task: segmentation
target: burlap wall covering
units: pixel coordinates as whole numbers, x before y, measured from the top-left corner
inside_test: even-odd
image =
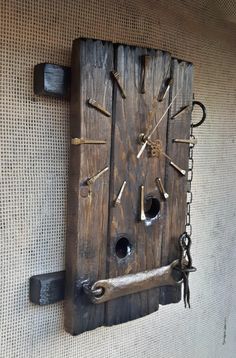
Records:
[[[235,161],[236,117],[236,47],[235,7],[233,1],[211,1],[103,0],[50,0],[24,0],[1,0],[1,49],[0,110],[1,182],[0,196],[1,214],[1,337],[0,358],[13,358],[133,357],[198,358],[235,357],[236,347],[236,286],[234,278],[236,273],[235,230],[235,207],[236,195],[235,186],[236,166]],[[28,300],[28,278],[34,274],[56,271],[64,268],[65,221],[69,131],[69,104],[63,101],[34,97],[32,89],[32,73],[34,64],[47,61],[69,65],[72,40],[80,36],[93,37],[137,45],[143,45],[168,50],[174,55],[193,62],[195,66],[194,90],[196,98],[201,100],[207,105],[208,115],[206,124],[195,131],[199,139],[195,152],[195,159],[193,219],[194,234],[193,255],[198,271],[191,279],[192,297],[192,310],[184,310],[183,304],[161,307],[159,312],[134,322],[111,328],[101,328],[74,338],[63,332],[63,303],[41,308],[30,304]]]

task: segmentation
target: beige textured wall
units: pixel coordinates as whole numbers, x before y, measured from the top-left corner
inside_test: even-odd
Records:
[[[236,231],[235,186],[236,166],[235,162],[236,122],[236,34],[234,1],[218,2],[181,0],[91,0],[11,0],[7,1],[1,0],[0,107],[0,150],[1,159],[0,182],[0,224],[1,292],[0,296],[1,318],[1,335],[0,358],[60,358],[91,357],[106,358],[111,357],[190,358],[234,358],[236,354],[236,260],[235,243]],[[80,36],[93,37],[168,50],[175,56],[192,61],[195,66],[194,90],[196,99],[202,100],[207,105],[208,115],[206,124],[195,131],[199,141],[195,151],[193,222],[193,256],[198,272],[191,277],[192,310],[185,310],[182,303],[163,307],[156,313],[139,320],[111,328],[101,328],[74,338],[63,332],[63,303],[45,307],[34,306],[28,302],[28,280],[31,275],[64,269],[65,220],[69,130],[69,104],[63,101],[34,97],[32,89],[32,71],[35,64],[46,61],[69,65],[72,40]],[[234,11],[228,11],[231,5]],[[225,13],[229,21],[224,20]]]

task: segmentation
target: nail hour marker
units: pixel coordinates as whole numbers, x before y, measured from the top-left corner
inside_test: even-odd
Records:
[[[186,171],[182,169],[177,165],[173,162],[171,161],[168,163],[177,170],[181,175],[185,176],[186,175]]]
[[[88,144],[106,144],[106,141],[104,140],[95,140],[91,139],[79,138],[72,138],[71,140],[71,144],[75,145]]]
[[[121,187],[117,197],[115,201],[114,206],[116,206],[120,204],[121,203],[121,199],[126,185],[127,183],[128,182],[124,181]]]
[[[197,139],[195,138],[191,138],[193,139],[173,139],[173,142],[176,143],[190,144],[194,145],[197,144]]]
[[[146,219],[146,217],[144,207],[144,187],[143,184],[140,188],[140,219],[141,221],[145,221]]]
[[[113,78],[116,82],[120,91],[121,95],[124,99],[126,98],[126,94],[121,84],[120,78],[120,74],[119,73],[115,71],[111,71],[111,74]]]
[[[107,111],[104,107],[95,100],[91,98],[88,99],[88,104],[92,106],[92,107],[96,109],[108,117],[111,117],[111,113]]]
[[[106,167],[100,171],[95,175],[86,180],[87,185],[91,185],[101,176],[107,171],[108,171],[109,167],[108,166]]]
[[[169,194],[165,191],[161,178],[157,177],[155,180],[156,184],[158,187],[164,199],[167,200],[169,198]]]

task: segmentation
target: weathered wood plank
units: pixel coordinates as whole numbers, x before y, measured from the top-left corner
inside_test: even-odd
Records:
[[[46,305],[55,303],[64,299],[65,283],[65,271],[55,272],[51,273],[35,275],[30,278],[30,301],[35,304],[40,305]]]
[[[68,197],[68,222],[66,256],[66,284],[65,307],[65,330],[74,335],[93,329],[104,324],[104,305],[91,304],[82,289],[82,282],[87,279],[93,282],[106,275],[106,256],[109,190],[109,170],[92,185],[92,195],[86,195],[87,188],[85,181],[105,167],[110,165],[111,118],[107,117],[87,104],[88,98],[94,98],[110,112],[112,111],[112,83],[110,79],[110,72],[113,68],[113,44],[105,42],[79,39],[74,41],[72,53],[71,117],[71,137],[107,140],[106,145],[71,145],[70,156],[69,190]]]
[[[108,238],[107,277],[115,277],[119,275],[124,275],[154,268],[160,266],[164,202],[156,189],[155,180],[157,175],[164,178],[165,168],[165,162],[156,158],[149,158],[146,151],[139,160],[136,156],[141,146],[136,142],[140,133],[147,133],[156,121],[149,122],[148,113],[151,109],[154,96],[158,95],[164,76],[168,75],[170,67],[170,55],[160,51],[119,45],[117,49],[116,56],[116,69],[120,75],[127,98],[123,99],[118,89],[114,87],[113,110],[113,146],[110,191],[110,217]],[[149,291],[143,292],[118,299],[107,303],[106,310],[106,324],[110,325],[125,322],[145,315],[158,309],[159,289],[154,289]],[[140,185],[145,185],[145,195],[150,194],[161,202],[161,218],[151,226],[145,226],[144,222],[139,222],[140,208]],[[126,238],[131,244],[131,253],[124,258],[118,258],[116,251],[116,245],[120,238]],[[141,94],[142,64],[142,55],[150,56],[145,73],[145,94]],[[124,180],[128,181],[121,200],[121,205],[115,207],[111,204],[116,198]],[[159,105],[155,119],[159,119],[168,104],[168,98]],[[166,137],[166,120],[159,129],[159,137],[163,142],[164,148]]]
[[[161,51],[117,45],[115,51],[112,43],[89,40],[76,40],[73,45],[72,62],[71,121],[71,137],[107,140],[107,145],[71,145],[68,206],[68,228],[67,232],[65,326],[67,331],[75,335],[102,325],[113,325],[141,317],[158,309],[160,289],[154,289],[142,292],[97,305],[91,303],[83,291],[82,284],[87,279],[92,283],[97,280],[152,269],[168,264],[179,256],[177,240],[185,227],[187,177],[181,177],[164,156],[157,158],[150,157],[146,149],[139,160],[136,158],[141,145],[136,141],[141,133],[149,133],[161,116],[180,87],[181,91],[169,114],[169,118],[165,117],[151,139],[160,139],[163,148],[178,166],[186,170],[188,166],[188,145],[173,143],[174,138],[189,138],[191,112],[187,111],[177,119],[171,120],[172,115],[185,105],[192,102],[192,65],[178,60],[172,60],[172,72],[174,80],[173,91],[161,102],[157,102],[157,111],[154,119],[150,120],[150,112],[153,108],[153,98],[158,96],[163,81],[169,77],[171,58],[169,54]],[[140,185],[144,185],[145,195],[157,200],[160,206],[160,218],[149,226],[139,220],[140,212]],[[180,289],[165,288],[161,290],[160,303],[178,302],[180,298]],[[92,185],[92,195],[88,196],[87,179],[107,166],[111,168]],[[112,118],[103,114],[86,103],[89,98],[93,98],[112,114]],[[122,96],[118,84],[111,82],[110,70],[117,70],[120,76],[119,80],[127,96]],[[165,202],[155,183],[156,177],[160,177],[170,198]],[[114,202],[124,181],[127,182],[120,204],[114,207]],[[141,61],[144,55],[149,56],[147,61]],[[143,63],[148,64],[144,72],[142,67]],[[148,212],[148,203],[146,199],[146,215]]]
[[[69,99],[70,97],[71,73],[70,67],[63,66],[55,64],[47,63],[39,63],[34,68],[34,93],[37,95]]]
[[[166,166],[165,186],[166,190],[169,195],[168,204],[166,207],[166,218],[164,230],[164,235],[162,249],[162,265],[166,265],[175,259],[179,257],[179,253],[178,238],[185,230],[186,203],[187,197],[187,188],[188,154],[189,148],[187,144],[173,143],[173,139],[180,138],[189,139],[191,118],[192,90],[193,68],[192,64],[182,61],[176,59],[172,59],[172,63],[171,70],[173,78],[173,89],[171,92],[170,101],[181,87],[181,90],[169,113],[167,133],[167,153],[177,165],[186,171],[186,176],[182,176],[174,168],[169,165]],[[181,287],[165,287],[161,288],[160,303],[165,304],[177,302],[181,299]],[[171,119],[180,109],[189,104],[189,109],[175,119]]]

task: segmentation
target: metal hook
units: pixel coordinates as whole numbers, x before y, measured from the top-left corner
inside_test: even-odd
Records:
[[[192,126],[193,128],[201,126],[204,122],[206,118],[206,109],[205,105],[201,102],[199,101],[195,101],[195,99],[192,103],[192,112],[193,110],[195,105],[197,105],[201,108],[203,113],[202,116],[201,120],[197,123],[196,124],[192,124]]]

